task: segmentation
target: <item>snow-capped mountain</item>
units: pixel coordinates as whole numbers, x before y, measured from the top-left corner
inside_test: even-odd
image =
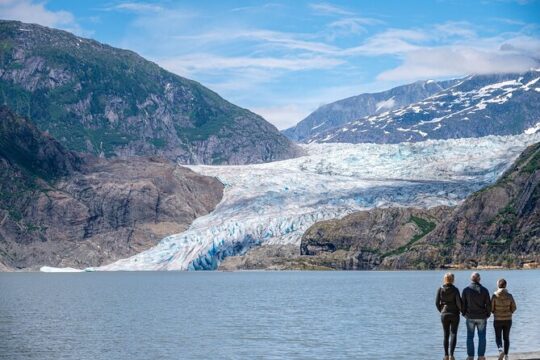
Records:
[[[472,192],[495,181],[527,145],[540,141],[540,133],[515,136],[492,136],[476,139],[458,139],[396,144],[304,144],[308,156],[272,163],[236,166],[189,166],[193,170],[204,175],[218,177],[225,185],[223,199],[213,212],[196,219],[187,231],[166,237],[155,247],[136,255],[93,270],[107,271],[120,270],[165,270],[214,269],[225,256],[241,253],[258,244],[299,244],[303,232],[317,221],[338,218],[358,210],[389,206],[405,206],[428,207],[440,205],[455,205]],[[55,270],[46,267],[44,271]]]
[[[470,138],[492,135],[516,135],[522,133],[531,133],[540,127],[540,69],[518,74],[482,75],[468,76],[452,86],[423,100],[398,109],[364,117],[332,129],[316,133],[307,142],[387,143],[414,142],[430,139]]]
[[[385,91],[377,93],[366,93],[344,99],[322,106],[309,115],[295,126],[283,131],[283,134],[295,141],[301,142],[305,142],[320,133],[357,119],[371,115],[378,114],[402,107],[422,100],[447,88],[455,84],[457,80],[441,81],[427,80],[429,81],[421,81],[401,86]]]

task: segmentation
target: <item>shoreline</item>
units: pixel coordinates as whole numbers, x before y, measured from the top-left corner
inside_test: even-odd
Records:
[[[513,360],[540,360],[540,351],[536,351],[532,352],[528,352],[516,353],[510,352],[509,357]],[[486,360],[497,360],[499,356],[488,356],[487,355]]]
[[[134,273],[160,272],[203,273],[230,273],[253,272],[281,272],[285,273],[290,272],[432,272],[453,270],[454,271],[472,271],[476,270],[481,271],[498,271],[502,270],[507,271],[529,271],[540,270],[538,267],[506,267],[479,267],[477,268],[460,268],[414,269],[384,269],[362,270],[330,269],[246,269],[224,270],[219,269],[213,270],[198,270],[194,271],[190,270],[118,270],[96,271],[90,271],[78,269],[57,268],[61,271],[43,271],[39,269],[15,269],[6,271],[0,268],[0,274],[5,273],[41,273],[48,274],[71,273],[113,273],[117,272]]]

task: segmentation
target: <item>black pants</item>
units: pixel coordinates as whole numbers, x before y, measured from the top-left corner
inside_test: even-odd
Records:
[[[494,323],[495,334],[497,347],[501,350],[503,348],[502,339],[504,339],[504,354],[508,354],[510,342],[509,335],[510,337],[510,331],[512,324],[512,320],[495,320]]]
[[[456,346],[457,338],[457,333],[460,319],[459,315],[449,314],[443,314],[441,318],[444,334],[444,342],[443,342],[445,354],[446,356],[453,355]]]

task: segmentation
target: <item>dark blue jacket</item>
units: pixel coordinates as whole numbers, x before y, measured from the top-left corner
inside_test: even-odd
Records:
[[[462,314],[468,319],[486,319],[490,317],[491,313],[491,302],[490,295],[487,289],[478,283],[471,283],[468,287],[464,288],[462,294]]]

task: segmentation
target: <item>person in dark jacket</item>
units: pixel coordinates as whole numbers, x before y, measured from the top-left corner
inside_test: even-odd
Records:
[[[475,329],[477,329],[479,341],[478,346],[478,360],[485,360],[486,340],[486,328],[487,320],[491,314],[491,304],[490,295],[487,289],[480,284],[480,273],[474,272],[471,276],[471,284],[462,291],[462,315],[466,318],[467,332],[467,352],[468,356],[467,360],[473,360],[475,351],[474,341]]]
[[[443,343],[445,355],[444,360],[455,360],[454,353],[457,341],[457,334],[460,318],[460,314],[462,306],[459,290],[453,285],[454,281],[454,274],[450,273],[446,273],[444,276],[444,283],[437,291],[435,304],[438,310],[441,314],[441,319],[444,335],[444,339]]]
[[[512,314],[516,311],[517,307],[513,297],[506,289],[507,283],[505,279],[499,279],[497,283],[498,290],[493,294],[491,302],[492,306],[492,312],[494,316],[494,326],[497,346],[499,350],[499,360],[508,359],[508,355],[510,342],[509,338],[510,334],[510,329],[512,325]],[[504,350],[503,347],[502,338],[504,338]]]

